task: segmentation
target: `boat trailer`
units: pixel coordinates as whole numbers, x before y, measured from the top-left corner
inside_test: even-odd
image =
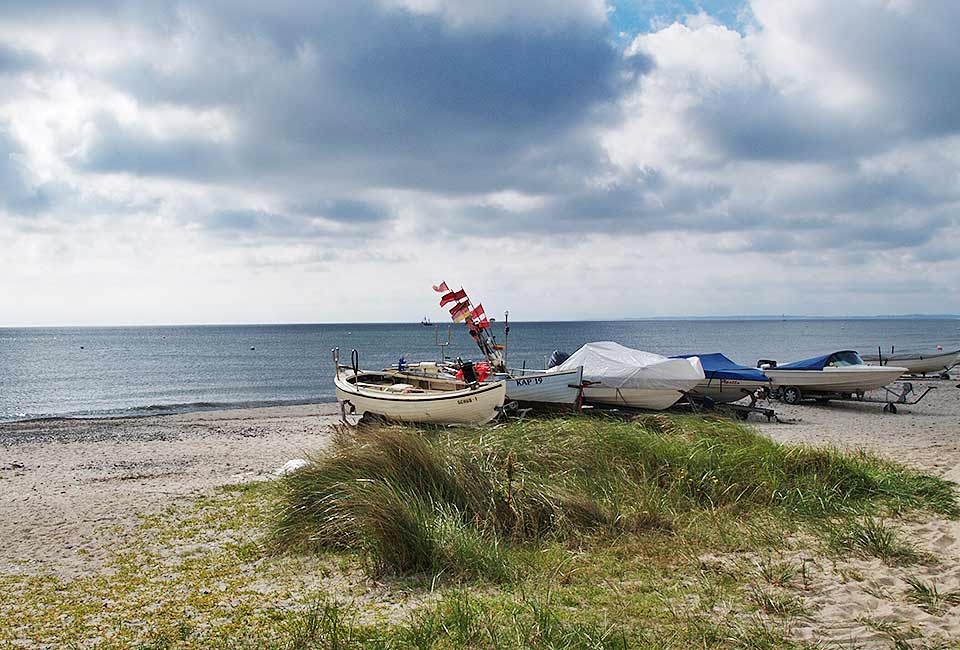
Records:
[[[694,396],[689,393],[685,394],[685,399],[677,403],[673,408],[686,408],[695,413],[707,411],[714,411],[730,413],[738,420],[746,421],[751,413],[766,416],[768,423],[776,418],[779,421],[775,412],[772,408],[758,406],[757,403],[760,396],[757,391],[750,391],[743,389],[744,397],[749,397],[749,404],[731,403],[717,403],[709,397]]]
[[[915,405],[924,399],[937,386],[927,386],[921,394],[917,392],[912,382],[906,381],[897,381],[892,384],[870,392],[880,393],[878,397],[869,396],[866,391],[848,392],[808,392],[804,394],[792,387],[782,388],[775,390],[772,395],[775,399],[779,399],[789,404],[798,404],[805,399],[811,399],[821,404],[825,404],[831,401],[840,401],[884,404],[883,413],[898,414],[897,405]],[[792,388],[797,393],[787,392]]]

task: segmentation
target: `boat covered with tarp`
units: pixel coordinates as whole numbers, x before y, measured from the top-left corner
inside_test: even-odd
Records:
[[[678,355],[672,358],[684,359],[699,358],[705,377],[691,392],[695,397],[706,398],[717,403],[732,403],[753,395],[757,390],[771,386],[771,380],[760,369],[738,364],[721,353],[708,353],[710,354]]]
[[[670,358],[650,352],[629,348],[614,342],[604,341],[587,343],[551,370],[556,371],[571,370],[583,366],[583,397],[585,402],[657,410],[669,408],[706,378],[698,357]]]

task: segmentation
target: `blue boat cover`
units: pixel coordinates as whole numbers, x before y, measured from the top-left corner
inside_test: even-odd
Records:
[[[760,369],[739,365],[719,352],[710,354],[680,355],[673,358],[689,358],[695,356],[699,358],[705,375],[707,379],[728,379],[758,381],[764,382],[771,381]]]
[[[776,370],[821,370],[839,355],[846,355],[850,354],[857,355],[855,351],[846,350],[831,353],[826,355],[820,356],[783,365],[778,365]],[[842,364],[846,366],[851,364]]]

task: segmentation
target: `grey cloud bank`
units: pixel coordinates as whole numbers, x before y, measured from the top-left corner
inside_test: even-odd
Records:
[[[739,33],[701,16],[664,16],[659,28],[622,43],[611,31],[604,2],[464,3],[365,0],[351,3],[253,2],[152,3],[119,1],[82,4],[42,2],[0,8],[0,172],[0,240],[16,269],[0,288],[21,293],[34,283],[24,322],[132,322],[108,303],[130,298],[110,281],[136,250],[153,260],[150,274],[129,270],[129,283],[146,282],[159,295],[176,296],[186,258],[197,294],[142,306],[144,321],[195,322],[204,289],[222,296],[260,294],[272,307],[227,310],[221,320],[386,320],[416,316],[431,297],[421,289],[452,268],[511,303],[545,292],[584,295],[574,311],[534,298],[537,317],[611,315],[608,293],[590,291],[593,285],[631,287],[619,315],[704,313],[683,301],[711,294],[721,282],[732,301],[716,309],[743,314],[760,276],[773,277],[790,290],[766,298],[771,312],[809,312],[798,299],[828,287],[840,313],[960,310],[954,287],[960,276],[960,88],[951,82],[960,72],[960,8],[954,2],[783,3],[755,0],[748,6],[753,19]],[[87,307],[74,301],[75,288],[103,282],[104,303]],[[589,260],[587,273],[568,273],[553,266],[570,255]],[[906,274],[924,277],[909,292],[882,292]],[[546,272],[521,284],[506,280],[534,264]],[[397,283],[390,301],[373,299],[386,277]],[[352,272],[342,275],[336,260],[350,258]],[[352,314],[337,311],[347,296]],[[304,299],[302,286],[318,287]]]

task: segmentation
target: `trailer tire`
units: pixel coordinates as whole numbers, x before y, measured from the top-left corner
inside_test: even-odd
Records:
[[[799,404],[802,399],[802,394],[800,389],[794,386],[790,386],[783,389],[783,401],[788,404],[793,405]]]

